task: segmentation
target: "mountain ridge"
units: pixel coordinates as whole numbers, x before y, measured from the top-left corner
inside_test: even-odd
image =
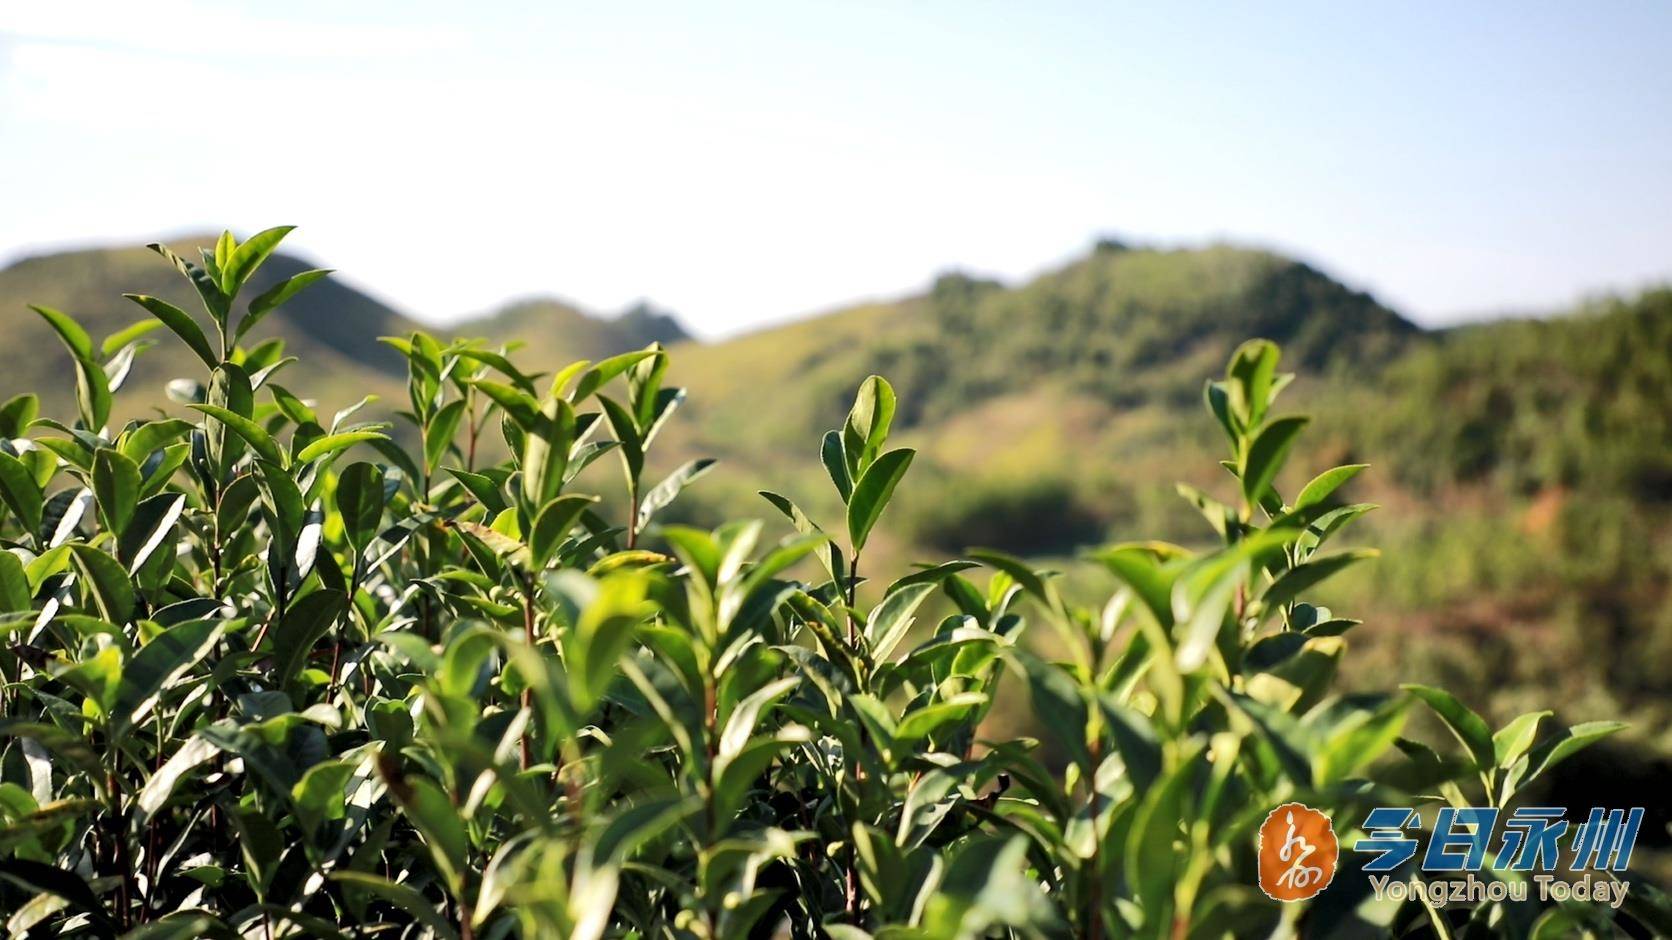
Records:
[[[1047,383],[1126,407],[1160,399],[1192,405],[1199,397],[1201,379],[1218,368],[1233,347],[1250,336],[1265,336],[1286,346],[1289,366],[1314,371],[1390,356],[1425,333],[1421,327],[1316,269],[1266,250],[1217,245],[1199,249],[1102,248],[1015,286],[955,273],[940,275],[926,290],[894,300],[870,302],[688,349],[671,364],[675,378],[691,386],[692,409],[721,419],[717,440],[734,439],[756,425],[802,434],[834,425],[852,388],[870,372],[887,375],[901,393],[898,420],[905,427],[946,417],[970,403],[1000,397],[1025,384]],[[745,385],[784,388],[768,402],[753,399]]]

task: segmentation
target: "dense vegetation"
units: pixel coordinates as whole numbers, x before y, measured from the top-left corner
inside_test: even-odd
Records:
[[[1568,720],[1618,716],[1632,723],[1629,739],[1588,752],[1557,782],[1557,797],[1577,802],[1605,779],[1618,800],[1651,806],[1646,845],[1660,854],[1656,870],[1662,883],[1672,883],[1667,834],[1672,813],[1663,796],[1672,774],[1672,483],[1672,292],[1662,290],[1627,301],[1601,302],[1573,317],[1465,328],[1397,360],[1367,390],[1342,396],[1321,417],[1323,434],[1353,434],[1395,486],[1369,497],[1388,506],[1367,530],[1387,551],[1381,564],[1348,575],[1331,593],[1335,599],[1375,597],[1379,621],[1397,625],[1398,634],[1378,637],[1347,675],[1357,685],[1393,669],[1467,693],[1471,701],[1501,719],[1541,702],[1556,703]]]
[[[1618,724],[1565,725],[1532,710],[1496,733],[1448,693],[1423,686],[1343,697],[1330,689],[1357,623],[1314,603],[1318,586],[1373,554],[1330,544],[1370,507],[1339,499],[1361,465],[1334,466],[1291,488],[1282,470],[1307,421],[1273,409],[1286,384],[1274,343],[1245,342],[1205,395],[1234,499],[1184,487],[1208,534],[1197,550],[1163,541],[1117,542],[1090,553],[1114,587],[1087,605],[1055,574],[990,550],[887,577],[872,548],[916,452],[893,444],[896,418],[909,410],[885,380],[867,378],[815,451],[832,499],[761,493],[783,536],[752,520],[703,529],[666,523],[671,504],[709,465],[687,462],[659,480],[646,457],[685,401],[659,346],[540,374],[525,372],[503,350],[411,332],[387,341],[406,363],[404,432],[314,403],[279,347],[259,342],[263,319],[311,285],[311,276],[259,280],[285,229],[237,242],[228,234],[195,263],[158,248],[202,302],[201,318],[150,295],[132,298],[151,317],[95,339],[69,315],[37,307],[74,365],[74,419],[41,418],[27,393],[3,405],[1,601],[0,894],[13,934],[357,936],[389,928],[436,936],[700,937],[1239,936],[1282,929],[1420,934],[1487,929],[1558,937],[1607,913],[1592,905],[1487,904],[1473,910],[1373,901],[1352,871],[1318,901],[1280,906],[1255,889],[1253,832],[1271,808],[1292,797],[1332,812],[1345,845],[1368,807],[1407,799],[1501,806]],[[161,324],[198,364],[164,415],[112,422],[133,358]],[[1048,741],[986,735],[1003,678],[1018,679]],[[1400,734],[1419,701],[1462,743],[1439,752]],[[1622,919],[1634,929],[1669,929],[1657,891],[1635,884]],[[606,463],[621,471],[608,503],[587,489]],[[917,626],[934,596],[949,612]],[[1054,655],[1022,640],[1043,633]]]

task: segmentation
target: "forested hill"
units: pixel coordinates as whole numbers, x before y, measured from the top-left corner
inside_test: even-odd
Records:
[[[1090,400],[1105,408],[1129,408],[1153,404],[1195,405],[1205,376],[1220,366],[1234,345],[1254,335],[1282,342],[1290,364],[1318,374],[1353,364],[1382,362],[1402,351],[1420,331],[1398,314],[1306,265],[1268,252],[1225,246],[1191,250],[1133,250],[1106,242],[1081,259],[1014,288],[954,273],[937,278],[930,289],[898,301],[863,305],[683,352],[674,362],[675,374],[691,386],[693,407],[714,425],[714,441],[753,441],[757,427],[781,434],[823,429],[841,417],[845,396],[867,373],[885,374],[900,392],[900,422],[907,427],[950,421],[995,400],[1037,394]]]

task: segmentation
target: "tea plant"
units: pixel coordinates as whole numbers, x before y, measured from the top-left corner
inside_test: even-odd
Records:
[[[1527,715],[1495,734],[1444,691],[1339,698],[1329,686],[1355,622],[1302,600],[1317,583],[1372,553],[1322,549],[1368,507],[1331,498],[1362,466],[1330,469],[1286,500],[1273,485],[1306,420],[1270,412],[1284,383],[1270,342],[1244,344],[1206,399],[1229,444],[1230,503],[1186,487],[1220,544],[1209,552],[1156,542],[1116,544],[1094,555],[1120,586],[1103,605],[1081,606],[1051,573],[989,551],[871,582],[866,551],[914,454],[889,445],[896,396],[881,377],[866,379],[844,426],[825,435],[820,453],[843,511],[824,528],[786,495],[761,494],[793,530],[775,541],[758,520],[701,530],[655,520],[711,463],[697,460],[652,484],[645,454],[682,402],[661,348],[528,373],[503,350],[416,334],[387,340],[411,363],[402,429],[357,418],[366,401],[329,416],[279,381],[289,360],[278,342],[248,342],[261,318],[325,274],[310,270],[243,302],[243,286],[289,230],[279,227],[240,243],[228,234],[196,262],[154,246],[198,291],[203,318],[149,296],[130,297],[153,318],[97,343],[68,315],[38,307],[72,357],[79,410],[73,425],[42,417],[28,394],[0,407],[0,491],[5,511],[0,570],[0,898],[13,936],[739,937],[1226,936],[1359,928],[1387,934],[1564,930],[1591,911],[1487,905],[1468,912],[1375,902],[1348,874],[1315,902],[1280,905],[1255,888],[1254,833],[1267,811],[1292,798],[1332,813],[1345,843],[1368,807],[1420,798],[1505,804],[1552,765],[1617,725],[1543,731],[1547,713]],[[180,412],[110,428],[111,400],[159,324],[198,354],[206,373],[170,384]],[[1412,700],[1432,705],[1466,747],[1458,759],[1400,736]],[[989,740],[981,729],[991,710],[1029,704],[1049,740]],[[585,471],[613,452],[625,475],[624,515],[612,517]],[[1664,926],[1664,913],[1638,903],[1630,916]],[[1026,698],[1000,696],[1004,677],[1021,679]]]

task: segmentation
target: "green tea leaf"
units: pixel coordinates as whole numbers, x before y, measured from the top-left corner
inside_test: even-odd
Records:
[[[1303,592],[1351,565],[1361,561],[1378,557],[1380,553],[1369,548],[1342,552],[1296,565],[1281,574],[1265,590],[1260,598],[1268,609],[1273,609],[1296,598]]]
[[[895,729],[895,742],[902,744],[918,741],[936,732],[946,724],[962,719],[970,713],[972,709],[987,702],[989,698],[982,692],[962,692],[910,712],[901,717]]]
[[[33,594],[25,568],[18,556],[9,551],[0,551],[0,613],[24,612],[31,609]]]
[[[123,296],[148,311],[185,343],[210,369],[215,369],[220,360],[198,323],[186,312],[159,298],[141,294],[124,294]]]
[[[1448,692],[1431,687],[1413,684],[1405,684],[1400,687],[1420,699],[1432,709],[1465,747],[1477,768],[1489,768],[1495,765],[1495,750],[1490,729],[1479,715],[1469,709]]]
[[[896,408],[896,396],[888,382],[880,376],[871,375],[861,384],[841,434],[841,441],[848,478],[860,479],[879,454],[886,440]]]
[[[630,479],[637,480],[642,472],[645,454],[643,437],[633,415],[626,408],[607,396],[599,395],[598,400],[604,411],[612,432],[616,436]]]
[[[270,645],[274,657],[273,682],[276,688],[285,688],[302,668],[315,645],[348,609],[347,598],[340,592],[332,590],[318,590],[304,596],[294,602],[272,630]]]
[[[658,350],[646,349],[621,354],[602,360],[595,364],[583,374],[570,395],[566,396],[569,401],[577,404],[631,368],[652,357],[665,355]],[[562,394],[561,384],[565,384],[560,379],[555,382],[550,394],[557,395]]]
[[[1250,445],[1241,473],[1243,497],[1249,506],[1258,506],[1281,468],[1299,434],[1309,422],[1308,417],[1290,416],[1275,419],[1258,431]]]
[[[1347,482],[1369,466],[1365,464],[1353,464],[1333,468],[1322,473],[1305,485],[1294,501],[1292,509],[1299,510],[1321,503]]]
[[[1114,546],[1095,553],[1091,556],[1101,563],[1122,582],[1127,585],[1159,624],[1170,630],[1173,624],[1173,607],[1171,597],[1178,570],[1164,565],[1161,559],[1181,550],[1164,543],[1133,543]]]
[[[137,575],[155,557],[166,557],[172,560],[175,548],[171,535],[186,506],[185,495],[177,493],[167,493],[146,498],[139,503],[130,522],[117,542],[118,559],[126,565],[130,574]]]
[[[119,535],[125,531],[138,502],[141,480],[139,467],[133,461],[116,450],[103,448],[95,452],[93,486],[101,517],[107,530]]]
[[[224,628],[224,620],[194,620],[172,626],[156,635],[130,658],[124,667],[111,710],[111,733],[119,737],[129,728],[145,720],[155,706],[159,695],[182,674],[197,665],[216,645]]]
[[[1227,371],[1225,387],[1229,394],[1229,405],[1244,427],[1253,428],[1260,424],[1270,403],[1279,351],[1276,345],[1267,340],[1257,339],[1243,343],[1232,355]]]
[[[484,394],[497,405],[521,428],[525,430],[530,429],[538,419],[540,404],[532,395],[520,389],[494,382],[479,379],[471,381],[471,385]]]
[[[388,439],[382,432],[362,430],[336,433],[323,436],[311,441],[296,454],[295,461],[300,464],[310,463],[340,452],[357,444]]]
[[[384,474],[382,467],[366,462],[357,462],[344,468],[337,482],[336,503],[344,524],[344,535],[356,554],[361,554],[378,534],[386,500]]]
[[[575,413],[568,402],[553,398],[543,403],[533,423],[529,427],[522,455],[523,495],[531,507],[542,507],[558,495],[563,484],[569,451],[574,442],[575,428]]]
[[[41,528],[43,507],[45,498],[33,475],[21,461],[9,454],[0,451],[0,497],[6,505],[21,521],[28,532],[38,532]]]
[[[135,610],[136,598],[133,585],[124,566],[114,558],[104,552],[85,543],[72,543],[70,547],[86,591],[101,616],[113,624],[122,625],[130,621]]]
[[[458,934],[436,910],[434,906],[418,891],[404,884],[394,882],[374,874],[355,870],[338,870],[329,874],[329,878],[342,884],[370,892],[418,919],[433,935],[441,940],[458,940]]]
[[[857,550],[863,548],[871,531],[887,505],[897,485],[908,469],[915,455],[915,450],[901,448],[881,455],[865,471],[854,488],[847,512],[848,529],[852,545]]]
[[[51,308],[30,304],[31,309],[48,322],[72,356],[77,376],[77,399],[83,425],[90,431],[98,431],[104,426],[111,408],[111,395],[108,378],[96,361],[91,339],[83,328],[66,314]]]
[[[835,431],[830,431],[823,437],[821,449],[821,460],[843,503],[851,502],[853,489],[853,478],[848,468],[841,435]]]
[[[94,348],[90,337],[82,326],[71,317],[53,308],[30,304],[31,309],[46,321],[55,331],[63,344],[77,361],[94,362]]]
[[[703,476],[717,463],[714,459],[704,458],[684,463],[641,497],[637,520],[637,525],[641,530],[646,527],[656,512],[670,504],[684,488]]]
[[[307,830],[314,830],[324,821],[340,819],[346,815],[345,798],[347,785],[357,767],[357,763],[343,760],[328,760],[310,767],[292,789],[291,796],[299,817]]]
[[[1494,764],[1500,768],[1506,768],[1514,764],[1532,745],[1536,738],[1538,728],[1543,719],[1554,714],[1549,710],[1541,710],[1522,714],[1493,734]]]
[[[84,879],[74,872],[36,861],[20,858],[0,860],[0,878],[19,886],[31,893],[52,895],[61,898],[91,918],[94,928],[106,936],[114,936],[116,924],[107,914],[97,895]]]
[[[118,450],[131,461],[142,466],[153,453],[190,434],[194,428],[190,423],[176,418],[148,422],[119,437]]]
[[[465,415],[466,401],[462,399],[456,399],[442,406],[430,420],[424,429],[424,441],[425,465],[432,469],[438,467],[452,445],[460,420]]]
[[[1625,723],[1616,721],[1593,721],[1578,724],[1541,742],[1527,754],[1529,771],[1521,778],[1523,783],[1532,781],[1548,770],[1582,750],[1628,727]]]
[[[279,281],[249,302],[247,314],[238,323],[234,339],[239,340],[272,310],[283,304],[308,286],[333,273],[331,269],[315,269],[302,272]]]
[[[222,293],[231,296],[235,295],[288,234],[294,230],[294,226],[279,226],[262,231],[237,246],[221,264],[220,285]]]
[[[729,759],[739,755],[754,733],[761,714],[800,683],[799,676],[791,676],[764,685],[740,701],[728,717],[719,741],[718,757]]]
[[[146,246],[169,262],[193,284],[205,308],[217,325],[224,332],[231,299],[221,290],[217,279],[204,269],[185,260],[160,243],[153,243]]]
[[[11,439],[20,438],[39,415],[39,397],[32,393],[22,393],[7,400],[0,408],[0,438]]]
[[[536,518],[528,543],[535,567],[543,567],[552,560],[556,551],[583,511],[596,502],[598,497],[584,495],[571,494],[557,497],[543,507]]]
[[[536,391],[532,378],[518,368],[504,355],[486,350],[463,347],[453,350],[460,358],[490,366],[510,378],[518,390],[526,394],[532,401]],[[470,384],[479,385],[474,379]]]
[[[902,586],[896,585],[871,614],[866,629],[870,647],[870,655],[877,661],[883,661],[909,630],[914,621],[912,614],[935,589],[937,581],[922,581]]]
[[[260,425],[226,408],[207,404],[191,404],[187,406],[218,420],[237,435],[263,459],[280,466],[288,466],[288,461],[283,451],[274,440]]]
[[[183,778],[193,770],[210,760],[221,752],[220,748],[204,738],[194,736],[181,745],[169,759],[148,778],[135,801],[135,823],[141,825],[165,805]]]
[[[442,874],[458,886],[468,865],[469,839],[463,822],[446,794],[432,781],[423,777],[402,773],[390,756],[378,753],[377,767],[396,802],[422,834],[433,858]]]

